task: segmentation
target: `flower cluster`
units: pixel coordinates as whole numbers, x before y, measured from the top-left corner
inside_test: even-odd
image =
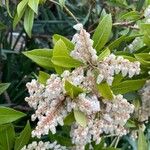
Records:
[[[27,146],[25,146],[20,150],[51,150],[49,149],[56,150],[66,150],[68,149],[64,146],[61,146],[59,143],[58,145],[56,141],[52,143],[48,142],[38,141],[40,142],[33,141],[32,143]]]
[[[107,58],[106,56],[102,62],[99,62],[98,66],[99,72],[100,73],[97,78],[97,82],[98,84],[102,82],[104,80],[106,80],[109,85],[113,85],[112,84],[114,77],[112,77],[116,74],[117,74],[121,73],[123,77],[127,76],[127,74],[129,78],[131,78],[135,75],[138,75],[140,72],[140,63],[138,61],[132,62],[128,61],[130,60],[125,59],[121,56],[118,56],[118,57],[113,54],[110,54]]]
[[[84,150],[84,146],[88,143],[94,141],[98,144],[100,142],[101,138],[100,138],[103,133],[108,134],[120,136],[125,135],[127,134],[127,130],[124,127],[124,126],[129,118],[130,118],[130,114],[133,113],[134,109],[134,105],[128,103],[126,99],[124,99],[122,95],[116,95],[118,96],[114,96],[114,100],[112,102],[106,101],[104,101],[104,105],[103,110],[102,109],[99,113],[99,117],[96,118],[95,115],[89,115],[87,128],[85,128],[79,125],[75,124],[72,127],[71,133],[72,141],[75,144],[79,147]]]
[[[30,95],[30,97],[26,97],[25,99],[29,104],[29,105],[35,109],[36,109],[35,114],[32,115],[32,121],[34,121],[37,117],[39,121],[35,130],[31,132],[33,137],[36,136],[40,138],[42,134],[43,135],[48,134],[49,130],[53,133],[56,133],[56,129],[55,126],[59,125],[57,124],[63,125],[63,120],[67,115],[67,111],[63,106],[64,97],[63,90],[63,84],[61,78],[56,75],[51,75],[51,76],[47,81],[46,86],[43,85],[34,80],[33,79],[31,83],[27,83],[27,87],[29,91]],[[59,107],[59,112],[58,110]]]
[[[70,55],[74,58],[77,59],[78,59],[85,63],[88,62],[95,63],[97,60],[96,50],[94,49],[93,48],[93,40],[90,39],[90,34],[83,29],[83,25],[82,24],[78,24],[74,26],[75,29],[79,31],[79,33],[76,33],[73,37],[72,42],[75,43],[75,47],[73,51],[72,51]]]
[[[147,80],[146,84],[144,86],[141,90],[140,93],[141,93],[142,107],[141,105],[140,115],[138,116],[140,116],[139,120],[140,118],[140,121],[144,121],[148,120],[148,119],[150,116],[150,80]]]
[[[45,85],[41,84],[36,80],[32,80],[31,83],[27,83],[27,87],[30,95],[25,99],[31,107],[35,109],[35,114],[32,115],[32,121],[38,119],[37,127],[32,132],[32,136],[40,137],[49,133],[50,130],[54,135],[56,132],[56,126],[65,124],[63,121],[72,111],[77,110],[81,111],[87,119],[87,123],[86,127],[82,127],[79,122],[74,121],[71,130],[70,135],[72,138],[72,143],[76,145],[76,149],[84,149],[85,145],[93,141],[99,143],[102,134],[114,134],[118,136],[126,135],[127,131],[124,127],[131,114],[134,110],[134,106],[125,100],[122,95],[113,95],[113,100],[108,100],[100,96],[102,94],[98,92],[96,84],[100,84],[102,82],[106,82],[111,86],[115,74],[122,74],[123,77],[127,76],[130,78],[140,73],[140,66],[139,62],[132,62],[120,56],[116,57],[113,53],[109,55],[100,61],[97,59],[96,50],[92,46],[94,42],[90,39],[90,35],[84,30],[82,25],[79,24],[75,26],[79,33],[75,34],[72,41],[74,42],[75,46],[74,50],[70,54],[73,58],[77,59],[85,63],[87,65],[83,65],[71,71],[65,70],[60,76],[52,74],[47,81]],[[68,82],[77,88],[82,89],[75,97],[70,96],[65,86],[66,81]]]

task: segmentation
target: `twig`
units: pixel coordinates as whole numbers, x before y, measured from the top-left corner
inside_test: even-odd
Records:
[[[79,23],[79,22],[73,13],[64,5],[63,7],[70,16],[78,23]],[[59,3],[53,0],[49,0],[49,1],[54,3],[60,6],[61,6]]]
[[[135,24],[135,21],[131,21],[127,22],[128,21],[124,22],[121,22],[113,23],[113,26],[128,26],[133,24],[134,22]]]
[[[111,148],[115,143],[118,137],[115,137],[110,145]]]
[[[4,95],[5,99],[8,104],[11,104],[11,101],[9,96],[6,90],[4,93]]]
[[[118,142],[119,144],[120,137],[117,137],[117,140],[115,144],[114,148],[117,148]]]
[[[29,111],[33,110],[33,109],[27,106],[17,105],[12,108],[17,109],[23,111]]]

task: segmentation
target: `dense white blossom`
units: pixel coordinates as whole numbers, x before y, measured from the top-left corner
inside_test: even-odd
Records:
[[[96,95],[87,95],[84,93],[80,93],[82,94],[79,94],[78,98],[79,98],[78,102],[78,106],[81,111],[86,113],[86,114],[90,115],[94,113],[96,113],[100,111],[100,103]]]
[[[52,143],[48,142],[38,141],[40,142],[34,141],[32,143],[28,145],[23,147],[21,150],[66,150],[68,149],[64,146],[61,146],[59,143],[58,145],[56,141]]]
[[[63,83],[61,79],[61,78],[56,75],[51,75],[51,76],[47,81],[46,85],[45,86],[41,84],[37,83],[37,81],[33,80],[32,79],[31,83],[27,83],[27,87],[29,91],[30,95],[30,97],[28,97],[25,99],[29,104],[31,106],[35,109],[36,109],[35,114],[32,115],[32,121],[34,121],[37,117],[39,121],[36,128],[32,131],[32,135],[33,137],[36,136],[40,138],[41,136],[49,133],[49,129],[52,133],[56,133],[56,128],[55,128],[58,124],[63,125],[63,119],[66,117],[67,113],[66,109],[63,106],[64,97],[63,92]]]
[[[96,84],[100,84],[102,82],[106,82],[111,86],[115,75],[120,73],[124,77],[128,76],[130,78],[140,73],[140,63],[136,61],[135,62],[131,62],[121,56],[116,56],[112,53],[100,61],[97,58],[96,51],[93,47],[93,42],[90,38],[90,35],[83,28],[82,24],[78,24],[74,27],[79,33],[75,34],[72,41],[74,42],[75,46],[74,50],[69,54],[74,58],[86,63],[86,64],[72,70],[65,70],[60,76],[52,74],[47,81],[45,85],[41,84],[36,80],[32,80],[31,82],[26,85],[30,96],[24,99],[28,102],[29,106],[35,109],[35,112],[32,116],[32,121],[38,120],[37,126],[32,132],[32,136],[40,138],[43,135],[47,135],[51,131],[54,135],[56,132],[56,127],[59,125],[63,126],[64,120],[70,113],[76,109],[84,113],[87,118],[88,122],[86,127],[83,127],[78,124],[78,122],[74,121],[71,130],[70,135],[72,139],[72,143],[76,145],[73,147],[77,150],[84,150],[85,145],[94,141],[98,144],[101,140],[102,134],[107,134],[121,136],[127,134],[127,131],[124,126],[130,117],[134,110],[134,106],[127,101],[121,94],[117,95],[113,95],[113,100],[104,99],[98,91]],[[76,97],[69,96],[69,95],[65,87],[66,80],[72,84],[76,87],[82,88],[82,93],[78,93]],[[60,150],[59,146],[55,146],[55,150]],[[39,147],[39,143],[32,143],[38,147]],[[24,150],[29,149],[29,148],[25,146]],[[144,94],[148,90],[144,90]]]
[[[124,127],[124,126],[129,118],[130,118],[130,114],[132,114],[134,110],[134,105],[130,104],[122,95],[119,95],[115,96],[113,101],[104,101],[105,108],[104,106],[103,110],[100,110],[100,114],[99,118],[95,118],[95,116],[89,116],[88,124],[85,128],[79,125],[75,124],[72,126],[71,135],[73,143],[79,146],[82,145],[82,146],[85,145],[93,140],[94,141],[96,141],[97,145],[101,140],[101,134],[105,133],[106,134],[110,134],[120,136],[125,135],[127,134],[127,130]]]
[[[77,24],[77,25],[73,27],[80,32],[78,33],[76,33],[73,37],[72,42],[75,43],[75,47],[74,49],[70,54],[73,58],[77,59],[85,63],[95,63],[97,60],[98,56],[96,55],[96,51],[93,47],[93,40],[90,39],[90,34],[87,32],[86,31],[81,24]]]
[[[135,75],[138,75],[140,72],[140,63],[138,61],[132,62],[128,61],[130,60],[125,59],[121,56],[115,56],[114,54],[110,54],[107,58],[106,56],[103,61],[98,63],[99,74],[97,78],[97,82],[98,84],[102,82],[104,80],[106,80],[109,85],[111,85],[113,81],[114,77],[112,77],[116,74],[117,74],[121,73],[123,77],[128,76],[130,78],[131,78]]]

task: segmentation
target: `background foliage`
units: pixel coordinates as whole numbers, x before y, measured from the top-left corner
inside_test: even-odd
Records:
[[[107,43],[108,48],[111,50],[115,49],[115,53],[123,55],[130,59],[138,59],[142,64],[143,71],[142,78],[146,79],[150,78],[147,73],[150,67],[150,59],[146,55],[150,50],[150,39],[149,37],[150,27],[145,26],[143,19],[143,13],[145,8],[150,4],[150,0],[91,0],[87,1],[83,0],[66,0],[64,6],[64,1],[58,1],[59,5],[55,4],[53,1],[47,0],[48,1],[40,0],[38,4],[32,4],[32,2],[27,6],[28,0],[17,1],[13,0],[13,1],[6,0],[1,2],[0,11],[0,83],[0,130],[0,150],[9,150],[13,149],[18,150],[23,146],[34,139],[30,138],[31,128],[35,128],[35,124],[29,122],[32,111],[25,102],[24,99],[27,95],[25,84],[33,78],[37,77],[39,71],[44,71],[48,73],[54,72],[54,70],[50,68],[47,68],[51,70],[44,69],[32,61],[23,55],[22,52],[34,49],[47,48],[52,48],[53,44],[53,40],[57,42],[58,36],[56,35],[52,38],[53,34],[60,34],[70,39],[75,32],[72,27],[75,23],[74,19],[68,13],[68,8],[85,27],[89,33],[93,34],[100,20],[108,13],[112,13],[113,25],[113,29],[108,43],[107,38],[102,41],[104,43],[100,49]],[[139,141],[134,141],[128,136],[123,137],[119,142],[118,147],[124,150],[130,149],[137,150],[146,150],[144,145],[149,141],[150,137],[149,123],[147,123],[147,128],[145,134],[139,129]],[[143,80],[132,83],[135,87],[128,87],[130,81],[121,82],[113,91],[116,93],[120,93],[125,94],[128,100],[135,99],[139,99],[135,93],[135,92],[127,94],[126,93],[134,88],[134,91],[139,89],[143,84]],[[56,140],[63,145],[71,145],[68,133],[69,127],[60,127],[57,135],[50,135],[42,138],[52,140]],[[138,36],[143,38],[141,42],[134,53],[130,53],[128,46]],[[135,128],[141,124],[139,123],[132,122],[128,125],[132,128]],[[103,24],[103,29],[107,30],[110,26],[109,21]],[[136,22],[139,24],[144,23],[138,29],[134,24]],[[27,56],[33,58],[34,53],[26,53]],[[110,143],[114,138],[108,138],[105,142]],[[97,149],[102,148],[104,144],[101,143]],[[133,79],[137,80],[138,76]],[[5,139],[9,136],[9,140]],[[43,66],[46,68],[50,66]],[[40,50],[39,53],[41,55]]]

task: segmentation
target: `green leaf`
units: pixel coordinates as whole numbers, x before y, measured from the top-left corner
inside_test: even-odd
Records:
[[[70,138],[66,136],[58,134],[49,134],[49,137],[50,141],[54,142],[55,141],[59,142],[58,143],[67,147],[72,147],[73,145]],[[67,134],[65,133],[64,133],[65,135]],[[62,134],[63,134],[63,133],[62,132]]]
[[[24,23],[24,28],[29,37],[31,37],[31,34],[34,20],[34,11],[30,8],[27,7],[26,12],[25,10]]]
[[[143,132],[142,129],[139,129],[138,135],[139,133],[138,142],[138,150],[147,150],[148,146],[146,141],[146,137],[145,137]]]
[[[39,0],[29,0],[28,2],[28,6],[37,14],[38,14],[38,10]]]
[[[120,37],[114,41],[110,44],[108,46],[109,49],[112,50],[113,50],[119,47],[121,43],[125,41],[126,36],[124,35]]]
[[[31,136],[31,129],[30,124],[28,121],[24,129],[20,134],[19,137],[16,138],[14,150],[19,150],[24,147],[22,146],[26,146],[24,145],[28,144],[29,141]]]
[[[84,90],[79,87],[77,87],[72,84],[66,80],[65,83],[65,89],[67,93],[72,99],[77,97],[79,94],[84,92]]]
[[[103,51],[102,51],[98,58],[101,62],[105,57],[107,57],[109,54],[110,56],[110,52],[109,48],[107,48]]]
[[[74,110],[74,116],[77,123],[83,127],[86,127],[87,123],[87,116],[82,112],[78,110]]]
[[[69,52],[64,42],[60,39],[61,40],[57,41],[54,47],[53,56],[51,62],[52,60],[53,64],[61,67],[68,68],[72,68],[81,66],[82,62],[79,61],[72,58],[69,54]]]
[[[144,33],[143,42],[148,46],[150,46],[150,35],[149,37],[150,33],[150,24],[146,24],[142,23],[141,25],[140,23],[140,31],[143,35]]]
[[[133,55],[135,56],[135,57],[142,65],[147,67],[150,68],[150,54],[148,53],[140,53],[138,54]]]
[[[149,47],[150,47],[150,35],[147,33],[145,33],[143,38],[143,42]]]
[[[57,42],[61,39],[65,44],[69,52],[70,51],[71,52],[74,48],[74,44],[68,39],[63,36],[56,34],[54,34],[53,37],[53,43],[56,44],[56,42]]]
[[[137,11],[132,11],[128,12],[124,14],[120,17],[120,19],[131,20],[136,20],[140,18],[140,13]]]
[[[64,120],[64,125],[72,125],[72,124],[75,120],[74,113],[72,111]]]
[[[38,80],[40,83],[45,85],[47,81],[47,79],[51,78],[50,77],[50,75],[48,73],[41,71],[40,70]]]
[[[10,6],[9,1],[10,0],[5,0],[6,4],[7,11],[10,17],[13,18],[11,14],[9,6]]]
[[[27,115],[19,111],[17,111],[13,109],[6,107],[0,107],[0,125],[3,124],[10,123],[19,119],[25,116]]]
[[[106,83],[97,84],[97,88],[101,96],[105,98],[105,99],[112,100],[113,98],[113,94],[108,84],[105,82]]]
[[[28,0],[23,0],[18,4],[17,8],[17,12],[19,19],[21,15],[21,18],[24,11],[24,9],[25,9],[28,2]]]
[[[105,146],[105,142],[104,138],[102,138],[100,143],[98,144],[94,144],[94,150],[103,150],[104,146]]]
[[[17,24],[18,24],[22,17],[26,9],[26,5],[23,10],[21,12],[19,16],[18,15],[17,13],[15,14],[13,22],[13,28],[14,30]]]
[[[14,128],[12,124],[7,124],[5,125],[0,125],[0,146],[1,150],[12,150],[13,148],[14,143],[15,139],[15,133]]]
[[[111,33],[112,25],[112,18],[110,14],[107,14],[102,20],[99,24],[95,31],[92,39],[94,40],[94,48],[98,51],[100,51],[102,49],[109,39]]]
[[[128,59],[130,62],[133,62],[137,60],[133,57],[126,55],[121,55],[124,59]]]
[[[51,49],[35,49],[30,51],[24,52],[22,53],[29,58],[40,66],[46,69],[50,69],[54,67],[53,63],[51,62],[52,54],[53,53]]]
[[[125,125],[125,127],[130,128],[136,128],[137,127],[136,122],[130,119],[129,119]]]
[[[61,75],[61,74],[67,69],[56,65],[54,67],[57,74]],[[68,68],[68,70],[69,70],[69,69]]]
[[[10,85],[10,83],[0,83],[0,96]]]
[[[122,74],[119,74],[115,75],[112,85],[112,86],[116,86],[117,85],[121,82],[124,77],[123,78]]]
[[[146,79],[140,79],[138,80],[127,80],[122,82],[117,85],[112,87],[112,92],[113,90],[114,94],[123,94],[134,91],[139,90],[145,83]]]

